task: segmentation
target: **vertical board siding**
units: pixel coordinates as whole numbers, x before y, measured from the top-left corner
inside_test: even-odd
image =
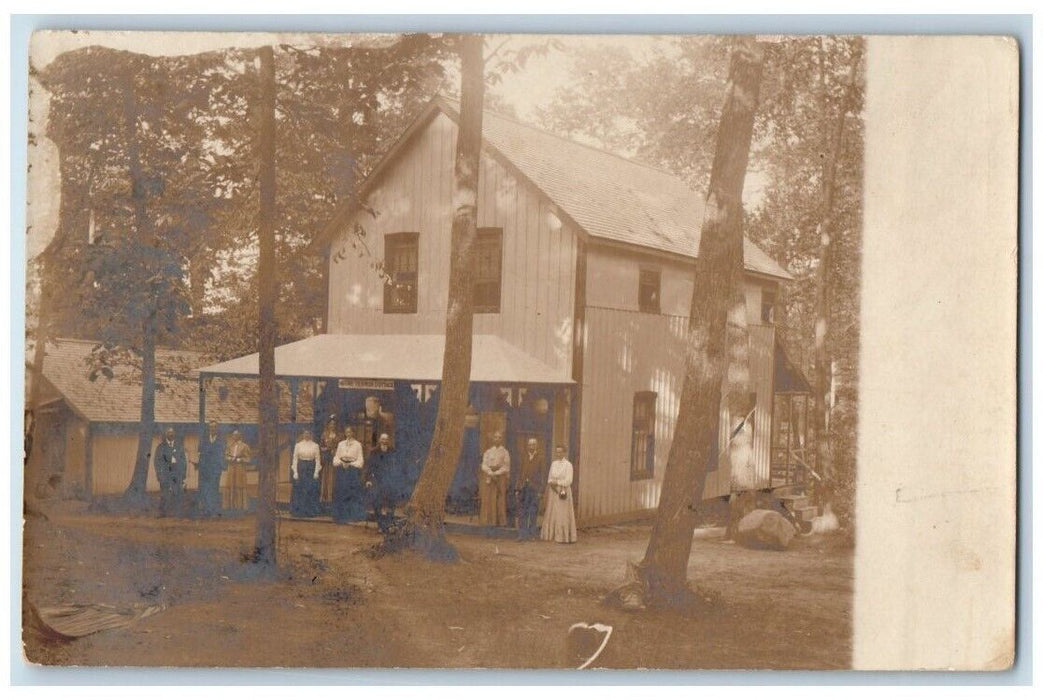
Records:
[[[722,447],[718,469],[708,474],[703,494],[704,498],[728,495],[734,489],[761,489],[770,487],[771,440],[774,393],[774,326],[749,325],[749,345],[750,381],[756,395],[756,406],[754,416],[753,458],[754,466],[752,483],[744,483],[730,475],[730,464]],[[719,445],[726,445],[730,433],[731,416],[723,396],[721,410],[721,422],[718,435]]]
[[[643,255],[604,246],[596,246],[591,249],[588,262],[588,286],[587,301],[589,305],[606,308],[638,311],[638,298],[639,274],[642,267],[660,271],[661,287],[660,311],[664,315],[689,316],[693,282],[694,266],[689,263]],[[751,324],[760,323],[760,309],[763,287],[766,283],[758,279],[748,278],[745,288],[748,320]]]
[[[451,196],[457,125],[440,114],[405,149],[371,192],[368,203],[374,212],[360,212],[332,248],[330,263],[330,333],[373,334],[443,334],[447,302],[452,214]],[[503,228],[503,270],[500,313],[475,315],[475,333],[497,335],[547,364],[560,369],[563,381],[568,379],[571,366],[571,333],[577,233],[551,214],[551,204],[490,156],[483,155],[479,171],[478,226]],[[383,314],[383,281],[374,266],[384,258],[383,235],[401,231],[419,232],[418,307],[417,314]],[[365,244],[351,245],[356,222],[366,231]]]
[[[98,496],[121,494],[126,490],[132,476],[137,449],[137,434],[132,428],[113,432],[95,431],[92,441],[92,457],[93,481],[91,495]],[[288,494],[289,476],[293,431],[288,429],[281,429],[278,437],[280,447],[277,480],[280,498],[284,492]],[[198,436],[196,430],[182,432],[183,443],[189,462],[187,466],[185,488],[190,491],[198,489],[198,472],[193,462],[198,459]],[[158,492],[159,486],[150,457],[147,481],[147,492]],[[257,479],[256,472],[252,471],[248,475],[249,484],[255,489]],[[157,436],[154,440],[151,455],[155,454],[161,438]],[[222,475],[222,488],[226,479]]]
[[[651,509],[657,506],[678,411],[683,375],[687,317],[650,314],[588,306],[586,310],[587,343],[584,360],[583,403],[583,495],[579,507],[580,518],[600,518]],[[750,326],[751,376],[757,395],[754,442],[756,472],[766,488],[769,479],[774,328],[762,326]],[[656,409],[654,474],[652,478],[630,480],[630,463],[632,416],[634,393],[653,390],[657,395]],[[722,484],[727,494],[727,479],[717,472],[708,475],[706,497],[717,496]],[[722,413],[722,426],[726,426],[726,414]]]
[[[87,440],[88,426],[86,422],[77,416],[70,416],[66,423],[65,436],[65,461],[63,479],[67,484],[75,484],[86,486],[88,481],[86,472],[87,466]]]
[[[132,428],[125,431],[115,432],[96,431],[91,441],[93,478],[92,487],[92,495],[111,495],[123,493],[129,484],[133,473],[137,450],[138,435]],[[161,438],[158,434],[153,441],[148,468],[147,491],[157,492],[159,487],[152,461]],[[190,462],[195,459],[198,449],[198,438],[194,431],[183,435],[183,444]],[[191,462],[186,469],[186,488],[195,489],[198,484],[198,474]]]

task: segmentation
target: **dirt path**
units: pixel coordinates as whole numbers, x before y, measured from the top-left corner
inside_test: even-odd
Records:
[[[207,522],[90,515],[65,510],[27,524],[25,575],[29,597],[38,604],[84,602],[165,604],[167,609],[126,629],[101,633],[66,644],[29,644],[29,658],[45,664],[128,665],[380,667],[565,667],[564,632],[576,621],[611,623],[616,631],[600,662],[613,667],[678,668],[836,668],[850,665],[852,553],[826,541],[804,538],[788,553],[752,551],[721,542],[719,530],[699,530],[690,563],[690,577],[717,596],[713,611],[686,618],[668,614],[626,614],[600,606],[600,598],[620,580],[626,561],[640,558],[649,533],[645,527],[601,528],[581,533],[580,543],[567,546],[454,536],[462,561],[449,567],[409,555],[372,560],[365,553],[379,539],[375,530],[322,523],[283,522],[280,531],[281,577],[260,582],[238,556],[252,545],[252,519]]]

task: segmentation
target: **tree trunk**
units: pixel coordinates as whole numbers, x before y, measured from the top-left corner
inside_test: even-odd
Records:
[[[814,399],[813,428],[816,439],[815,450],[815,465],[822,480],[817,490],[819,505],[825,510],[831,509],[835,487],[832,446],[829,424],[829,417],[832,380],[832,360],[830,349],[833,252],[835,233],[833,223],[833,214],[837,164],[842,150],[846,115],[851,107],[855,89],[855,74],[861,55],[860,45],[856,43],[853,52],[849,80],[832,129],[823,128],[824,153],[828,154],[823,163],[821,215],[817,229],[820,241],[819,264],[816,277],[816,297],[814,339]],[[820,39],[821,83],[824,121],[826,118],[825,52]]]
[[[679,412],[662,485],[660,500],[648,547],[641,563],[630,568],[630,579],[609,598],[632,610],[648,605],[665,606],[684,605],[691,600],[686,576],[695,522],[694,504],[700,501],[714,434],[718,428],[722,382],[729,352],[728,321],[733,319],[732,349],[740,353],[737,303],[743,280],[742,247],[742,193],[763,66],[763,51],[750,36],[737,38],[732,53],[727,90],[721,116],[696,264],[685,363],[685,374],[680,397]],[[736,362],[736,378],[728,387],[740,385],[741,362]]]
[[[729,420],[728,441],[720,447],[720,459],[728,461],[731,485],[731,494],[729,504],[729,517],[726,538],[733,539],[739,521],[755,506],[756,500],[752,490],[757,487],[753,459],[753,439],[752,413],[756,400],[755,394],[751,394],[749,355],[749,337],[744,280],[744,271],[742,239],[740,227],[738,260],[730,260],[728,264],[738,272],[737,277],[729,282],[732,289],[732,298],[727,320],[726,336],[727,356],[727,367],[724,379],[724,400]]]
[[[461,102],[452,198],[455,207],[451,236],[451,259],[443,366],[438,409],[431,445],[419,480],[407,508],[407,524],[404,532],[397,536],[410,546],[435,559],[454,559],[456,554],[445,539],[443,522],[445,502],[457,465],[462,445],[465,415],[467,410],[471,367],[473,322],[472,299],[474,257],[474,244],[476,237],[477,195],[481,143],[484,90],[483,61],[483,38],[479,35],[460,36],[461,70]]]
[[[141,366],[142,376],[141,407],[137,450],[134,469],[130,483],[124,494],[124,501],[129,505],[135,507],[144,507],[147,503],[147,478],[152,455],[151,450],[155,429],[156,354],[156,332],[154,317],[150,315],[143,321],[142,332],[142,341]]]
[[[158,303],[155,292],[149,296],[150,308],[145,310],[145,317],[142,321],[141,354],[142,387],[138,442],[135,464],[130,483],[123,496],[124,503],[136,509],[147,505],[147,479],[155,427],[156,356],[157,331],[155,315]],[[136,235],[141,239],[152,241],[154,233],[148,219],[147,202],[149,195],[149,186],[143,170],[137,132],[139,111],[133,74],[128,79],[123,98],[123,109],[124,127],[127,132],[128,156],[128,166],[131,183]]]
[[[259,70],[260,96],[258,155],[259,161],[259,215],[258,228],[259,250],[258,275],[259,318],[258,323],[259,371],[259,427],[258,496],[256,519],[255,562],[272,569],[276,564],[276,495],[278,460],[278,402],[275,382],[276,288],[275,237],[276,197],[275,164],[275,91],[274,52],[270,45],[259,48],[260,62]]]

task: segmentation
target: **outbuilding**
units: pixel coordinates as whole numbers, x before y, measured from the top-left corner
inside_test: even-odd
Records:
[[[96,341],[77,339],[55,339],[46,345],[41,396],[32,418],[39,423],[31,455],[33,472],[48,476],[65,496],[89,499],[121,495],[130,482],[137,453],[141,405],[141,372],[126,364],[110,367],[112,376],[95,370],[90,360]],[[165,428],[173,428],[191,460],[196,457],[200,432],[198,367],[207,360],[198,352],[161,348],[157,350],[157,381],[153,454]],[[227,382],[215,390],[209,406],[209,417],[218,421],[221,432],[241,431],[246,441],[257,445],[257,381]],[[281,396],[280,448],[286,465],[295,430],[289,418],[290,396]],[[186,489],[196,490],[199,476],[194,468],[187,469]],[[289,475],[280,475],[280,500],[288,500]],[[158,492],[158,483],[150,464],[147,486],[149,492]],[[302,406],[301,422],[312,424],[311,408]],[[249,489],[256,493],[256,471],[248,473]]]

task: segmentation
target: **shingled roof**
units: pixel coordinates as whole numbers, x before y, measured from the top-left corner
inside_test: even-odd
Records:
[[[91,422],[134,423],[140,421],[141,401],[141,383],[134,369],[124,366],[115,367],[112,379],[99,375],[91,382],[89,360],[95,341],[75,339],[57,339],[47,344],[43,373],[45,379],[76,414]],[[161,384],[156,393],[155,418],[158,423],[197,423],[199,407],[198,372],[195,368],[207,363],[208,358],[200,352],[157,348],[157,368]],[[208,391],[207,418],[223,423],[248,424],[257,422],[257,382],[250,380],[216,379],[227,387]],[[311,420],[311,395],[298,402],[298,416],[301,421]],[[288,420],[290,400],[286,391],[280,393],[280,420]]]
[[[704,198],[692,191],[682,179],[666,171],[582,144],[486,110],[483,116],[483,148],[504,160],[553,202],[585,232],[595,238],[695,258],[704,211]],[[437,96],[418,117],[383,161],[377,165],[360,190],[363,197],[379,178],[382,172],[406,143],[440,111],[458,123],[459,111],[457,102]],[[743,252],[747,270],[777,278],[793,279],[780,265],[746,238]],[[334,219],[326,232],[327,236],[338,235],[354,205],[349,204]]]

